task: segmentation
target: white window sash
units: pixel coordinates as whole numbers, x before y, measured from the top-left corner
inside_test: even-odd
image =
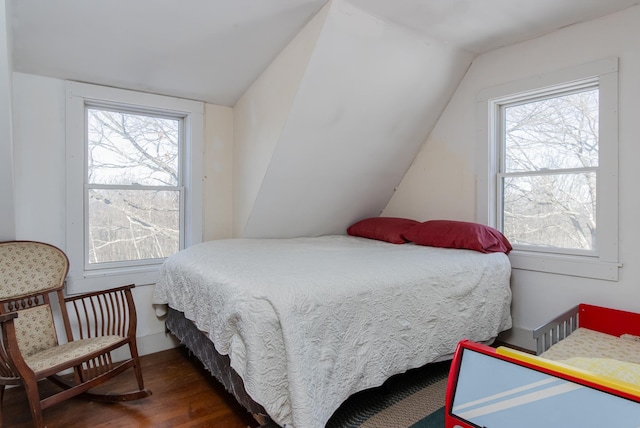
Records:
[[[515,177],[536,177],[548,175],[563,175],[595,172],[597,176],[600,167],[581,167],[583,168],[561,169],[550,169],[538,171],[533,171],[506,173],[497,172],[497,178],[496,183],[497,187],[495,192],[496,196],[496,225],[500,226],[504,224],[504,212],[501,208],[504,202],[503,184],[504,178]],[[524,245],[511,242],[512,247],[517,250],[533,252],[581,256],[588,256],[590,257],[599,256],[598,247],[591,250],[583,250],[571,248],[566,248],[544,247],[533,245]]]
[[[204,140],[204,103],[195,101],[68,81],[66,85],[66,131],[67,135],[66,208],[66,252],[71,262],[67,283],[67,293],[72,294],[103,289],[127,283],[134,283],[138,285],[155,284],[160,263],[156,259],[151,263],[144,261],[130,265],[110,264],[103,268],[87,269],[85,265],[87,255],[85,251],[86,229],[85,193],[88,187],[85,182],[86,172],[86,128],[85,107],[110,107],[123,112],[130,106],[131,111],[157,114],[183,118],[185,143],[181,154],[183,183],[181,195],[181,212],[186,215],[180,219],[184,242],[180,242],[180,249],[202,241],[202,188]]]
[[[500,153],[496,143],[502,131],[498,119],[501,104],[539,97],[543,98],[564,88],[579,90],[592,86],[596,81],[600,94],[600,139],[597,191],[598,196],[596,217],[598,222],[597,249],[595,253],[581,254],[577,252],[564,251],[560,253],[541,251],[516,246],[509,256],[513,268],[527,270],[617,281],[620,264],[618,260],[618,69],[618,58],[609,58],[579,66],[512,82],[483,90],[478,94],[476,111],[478,144],[477,171],[477,216],[476,221],[496,227],[500,215],[500,174]]]
[[[180,229],[179,240],[179,249],[185,248],[185,204],[184,202],[185,188],[181,186],[156,186],[134,185],[114,185],[92,184],[85,184],[84,199],[84,236],[89,237],[89,209],[88,205],[89,201],[89,190],[94,189],[125,190],[152,190],[178,192],[179,196],[179,225]],[[161,264],[165,258],[129,260],[128,261],[110,262],[89,263],[89,250],[88,239],[84,239],[84,268],[87,274],[93,271],[98,271],[108,269],[116,269],[141,267]]]

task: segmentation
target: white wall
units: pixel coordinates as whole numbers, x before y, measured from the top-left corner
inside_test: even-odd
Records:
[[[471,62],[471,55],[419,32],[372,15],[343,0],[333,0],[312,54],[265,172],[242,235],[254,237],[288,237],[342,234],[351,223],[364,217],[377,216],[384,208]],[[247,197],[241,192],[236,192],[236,197]],[[269,100],[263,100],[263,106],[269,106]]]
[[[63,80],[13,73],[14,101],[13,117],[14,139],[16,239],[44,241],[62,248],[65,246],[65,121],[65,85]]]
[[[12,70],[10,30],[8,21],[9,11],[9,4],[4,0],[0,0],[0,155],[0,209],[0,241],[15,239],[15,226],[13,172],[12,152],[13,148],[12,125]]]
[[[331,21],[329,32],[318,39],[320,27],[310,27],[309,34],[293,42],[291,56],[266,72],[235,109],[207,105],[206,110],[205,224],[204,239],[228,237],[242,230],[267,169],[276,164],[276,174],[299,167],[291,155],[299,153],[319,162],[305,165],[322,173],[302,186],[314,194],[312,201],[322,201],[325,194],[336,194],[321,215],[349,209],[351,197],[342,186],[351,183],[349,178],[332,179],[354,165],[365,166],[357,180],[378,180],[387,173],[368,157],[395,156],[394,137],[414,138],[418,121],[428,130],[435,121],[443,106],[470,58],[434,41],[412,35],[405,29],[381,23],[341,2]],[[637,99],[640,94],[640,5],[624,12],[567,28],[528,42],[500,49],[476,58],[383,213],[425,220],[431,218],[476,219],[476,95],[484,88],[612,56],[620,57],[620,188],[620,253],[623,264],[618,283],[515,270],[512,277],[514,332],[527,331],[578,302],[596,303],[640,312],[640,226],[636,218],[640,208],[640,199],[635,194],[640,172],[636,161],[640,156],[640,108]],[[14,227],[3,222],[15,216],[15,238],[43,240],[65,248],[64,124],[65,96],[64,81],[19,73],[12,74],[6,40],[0,40],[0,114],[0,121],[12,116],[13,137],[10,126],[0,128],[0,195],[2,199],[0,235],[11,235]],[[141,349],[148,352],[162,345],[164,327],[149,304],[153,285],[135,289],[140,322]],[[370,128],[358,113],[365,108],[369,118],[393,112],[398,129],[384,128],[386,139],[369,133]],[[325,126],[333,116],[342,93],[355,89],[362,91],[360,101],[342,111],[341,125],[330,129]],[[376,137],[376,145],[355,146],[360,156],[345,157],[335,129],[361,143]],[[355,195],[374,202],[391,193],[394,179],[387,174],[371,195]],[[267,199],[262,208],[273,206],[284,181],[273,175],[266,184],[276,199]],[[377,71],[387,85],[370,94],[371,71]],[[312,136],[310,148],[299,152],[298,140]],[[282,141],[286,150],[270,165],[275,148]],[[318,159],[314,154],[325,143],[328,155]],[[6,16],[0,16],[0,34],[6,35]],[[346,75],[338,72],[345,64],[355,64]],[[513,343],[528,346],[526,338],[516,336]],[[304,75],[304,83],[295,80],[311,67],[311,74]],[[368,52],[360,52],[357,61],[350,56],[361,48]],[[369,36],[382,30],[384,39]],[[302,215],[303,221],[313,223],[314,219]],[[434,97],[421,104],[426,93]],[[229,201],[240,198],[232,210]],[[362,128],[363,133],[356,133],[353,126]],[[368,37],[371,43],[359,44]],[[239,146],[234,152],[234,137]],[[384,40],[382,48],[375,41]]]
[[[301,80],[304,74],[332,2],[328,2],[314,17],[293,39],[243,95],[234,107],[234,126],[235,136],[233,172],[234,212],[235,216],[234,227],[234,236],[241,236],[269,165],[270,161],[288,117]]]
[[[231,238],[233,234],[233,177],[234,125],[233,109],[228,107],[209,104],[205,104],[204,163],[205,170],[203,188],[203,241]]]
[[[13,74],[13,121],[15,201],[16,239],[36,240],[50,243],[64,250],[66,245],[65,160],[65,84],[63,80],[19,73]],[[232,212],[229,207],[232,195],[230,169],[233,147],[233,116],[231,108],[212,105],[205,105],[205,153],[204,212],[205,220],[203,231],[205,239],[226,238],[231,236]],[[174,339],[164,333],[164,323],[156,315],[151,303],[153,285],[137,287],[134,291],[139,324],[138,332],[140,352],[144,354],[175,346]]]
[[[482,89],[614,56],[619,57],[619,192],[620,260],[623,264],[618,282],[601,281],[574,277],[515,270],[512,277],[514,330],[506,339],[517,345],[531,347],[530,330],[578,303],[582,302],[615,307],[640,312],[640,223],[638,217],[640,202],[638,195],[640,147],[640,104],[638,100],[640,93],[640,5],[625,11],[589,22],[572,26],[533,40],[493,51],[477,57],[383,214],[407,216],[422,220],[444,218],[472,221],[476,220],[476,153],[479,142],[477,134],[476,97]]]

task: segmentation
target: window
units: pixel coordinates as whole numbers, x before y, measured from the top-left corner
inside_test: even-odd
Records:
[[[184,211],[182,202],[184,190],[181,185],[182,117],[164,117],[152,114],[140,114],[97,106],[86,103],[87,132],[86,223],[87,232],[85,269],[99,268],[110,264],[127,266],[145,261],[153,263],[179,250],[182,233],[180,213]]]
[[[598,163],[599,93],[597,81],[583,88],[563,88],[548,95],[498,102],[498,151],[499,155],[497,200],[498,204],[498,225],[516,247],[533,247],[538,251],[561,252],[565,253],[594,252],[596,248],[597,219],[596,215]]]
[[[617,176],[617,59],[611,59],[486,90],[480,94],[478,106],[481,114],[488,119],[486,124],[481,124],[483,140],[485,166],[480,168],[486,175],[478,197],[488,202],[479,205],[480,220],[494,225],[506,235],[514,247],[510,257],[514,268],[614,280],[618,278]]]
[[[154,284],[158,267],[166,257],[185,247],[201,241],[201,192],[203,107],[201,103],[104,87],[68,82],[67,87],[67,253],[71,261],[68,289],[71,293],[106,288],[124,283]]]

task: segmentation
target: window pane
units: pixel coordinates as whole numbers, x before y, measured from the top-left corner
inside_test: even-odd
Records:
[[[596,196],[595,192],[596,172],[586,172],[585,173],[510,177],[504,178],[504,233],[513,244],[545,246],[572,249],[591,250],[595,249],[596,217]]]
[[[153,186],[179,186],[178,178],[180,129],[180,119],[155,117],[129,113],[88,108],[88,182],[92,184],[122,185],[137,184]]]
[[[585,91],[512,106],[505,107],[505,173],[515,172],[594,167],[598,167],[599,113],[599,89]]]
[[[89,196],[89,263],[96,263],[164,258],[179,250],[179,223],[180,191],[130,190],[116,190],[90,189]]]

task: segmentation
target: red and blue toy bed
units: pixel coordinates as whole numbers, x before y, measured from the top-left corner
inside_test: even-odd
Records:
[[[504,347],[494,348],[463,340],[458,346],[451,368],[446,400],[445,428],[560,427],[599,427],[640,428],[640,385],[592,370],[570,365],[564,362],[536,356]],[[538,353],[547,351],[566,339],[579,328],[610,336],[616,339],[623,337],[624,345],[640,346],[640,314],[588,305],[580,305],[534,331],[534,336],[538,341]],[[640,365],[607,358],[591,358],[595,361],[617,362],[636,370]]]

